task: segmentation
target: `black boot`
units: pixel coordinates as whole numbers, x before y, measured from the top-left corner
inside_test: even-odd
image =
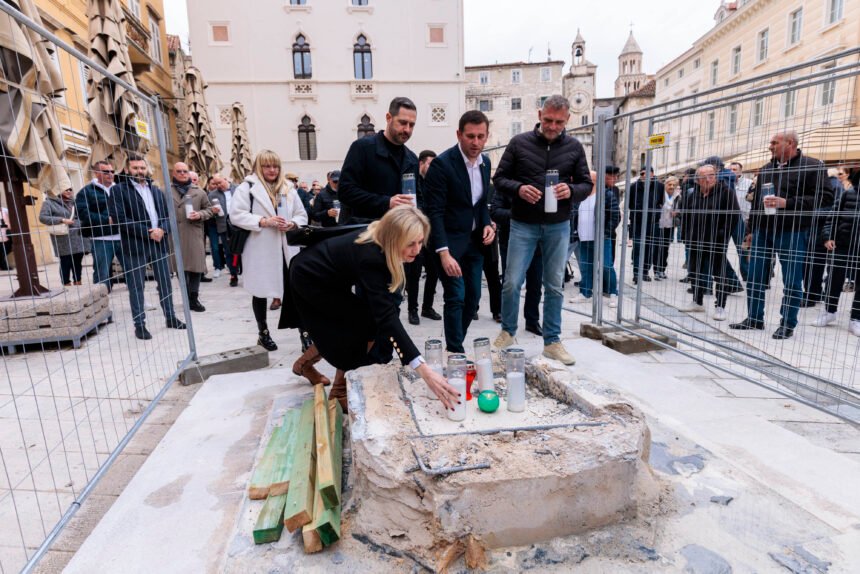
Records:
[[[262,331],[260,331],[258,339],[257,344],[261,346],[268,351],[274,351],[278,349],[277,345],[274,341],[270,336],[268,329]]]
[[[205,312],[206,308],[200,303],[198,293],[189,293],[189,307],[191,311],[200,312]]]

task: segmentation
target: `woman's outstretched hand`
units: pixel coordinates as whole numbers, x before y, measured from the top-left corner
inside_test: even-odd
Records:
[[[431,369],[426,363],[422,363],[417,370],[418,373],[433,392],[446,408],[452,410],[460,399],[459,394],[453,387],[449,385],[444,377]]]

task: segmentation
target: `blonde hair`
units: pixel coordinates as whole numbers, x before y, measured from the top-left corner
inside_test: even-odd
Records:
[[[253,167],[253,171],[260,181],[264,186],[272,199],[273,203],[277,203],[277,196],[281,193],[281,189],[285,183],[285,174],[280,157],[274,151],[268,150],[261,150],[254,159]],[[279,169],[278,177],[274,183],[270,183],[264,178],[263,169],[266,166],[277,166]],[[289,188],[284,191],[285,195],[289,190]]]
[[[380,220],[372,222],[368,227],[356,240],[357,244],[374,243],[380,247],[385,254],[387,266],[391,275],[392,279],[388,289],[391,293],[398,291],[405,283],[405,275],[401,252],[419,233],[422,238],[422,242],[426,244],[430,230],[430,224],[428,218],[414,206],[400,206],[388,211]]]

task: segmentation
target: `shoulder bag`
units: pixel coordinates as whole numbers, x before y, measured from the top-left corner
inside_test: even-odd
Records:
[[[47,232],[51,235],[56,236],[65,236],[69,234],[69,226],[66,224],[61,223],[61,224],[46,225]],[[74,219],[75,215],[75,209],[76,208],[72,207],[70,217],[67,219]]]
[[[232,232],[229,239],[229,248],[234,257],[242,254],[245,244],[250,233],[250,231],[234,225],[232,228]],[[249,193],[250,199],[250,203],[249,212],[252,212],[254,203],[254,196]]]

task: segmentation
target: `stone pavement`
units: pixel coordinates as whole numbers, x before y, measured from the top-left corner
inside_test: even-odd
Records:
[[[671,509],[645,526],[639,523],[530,549],[513,549],[510,556],[494,556],[494,568],[568,571],[579,555],[584,571],[651,571],[656,562],[667,571],[679,571],[686,564],[719,564],[723,559],[740,571],[778,570],[778,561],[805,560],[804,551],[833,562],[830,571],[847,571],[846,564],[860,564],[856,526],[860,521],[855,491],[860,461],[860,434],[854,426],[668,350],[625,358],[578,336],[581,314],[564,313],[564,340],[579,358],[579,366],[617,386],[648,414],[655,442],[651,463],[671,488]],[[45,480],[48,460],[72,479],[56,476],[34,490],[55,502],[26,510],[25,541],[31,551],[107,455],[188,348],[183,332],[166,330],[152,319],[153,342],[139,343],[130,334],[127,293],[121,284],[111,296],[116,321],[77,352],[68,349],[3,357],[10,388],[0,387],[0,422],[24,420],[24,443],[16,426],[0,435],[51,454],[41,456],[40,476]],[[60,571],[112,504],[122,500],[126,512],[139,508],[142,499],[121,495],[125,485],[144,464],[153,466],[142,476],[181,479],[193,465],[180,458],[168,464],[159,457],[146,458],[162,443],[188,450],[180,431],[172,433],[169,444],[159,442],[202,388],[213,395],[200,401],[239,401],[266,387],[255,408],[242,410],[244,430],[269,417],[280,401],[303,389],[302,380],[295,381],[288,371],[300,348],[296,331],[272,331],[280,349],[270,354],[271,375],[212,379],[203,386],[183,387],[174,385],[42,563],[41,571]],[[197,558],[213,561],[219,555],[225,571],[353,571],[363,564],[377,571],[402,571],[405,565],[352,539],[344,540],[339,548],[308,558],[289,536],[276,545],[254,548],[247,543],[247,528],[258,508],[245,499],[230,522],[217,521],[231,533]],[[199,355],[253,345],[257,335],[248,295],[240,288],[228,288],[226,276],[203,286],[201,298],[208,311],[193,315]],[[495,336],[499,326],[489,319],[486,302],[468,336]],[[20,563],[23,552],[15,535],[0,542],[0,561]],[[408,328],[417,342],[442,335],[442,324],[422,318],[422,325]],[[231,451],[250,470],[257,446],[249,439]],[[530,354],[539,353],[542,341],[522,330],[517,338]],[[216,438],[223,429],[197,410],[196,425]],[[150,559],[160,554],[145,529],[132,537],[142,537],[140,547]],[[160,513],[149,516],[157,522],[171,519],[177,507],[169,496]],[[145,556],[126,554],[122,571],[133,571]],[[709,494],[734,496],[728,507],[709,502]],[[183,491],[213,485],[204,476],[199,484],[190,479]],[[54,431],[37,421],[52,417],[58,421]],[[89,544],[99,556],[115,546]],[[128,368],[144,357],[147,369]],[[154,284],[147,282],[147,301],[154,297]],[[158,490],[141,478],[140,490]],[[243,475],[237,471],[232,484],[238,489]],[[29,416],[20,416],[27,395]],[[277,312],[270,312],[270,327],[277,323]],[[72,437],[69,448],[53,448]],[[64,460],[77,451],[80,462]],[[323,372],[333,377],[333,368],[322,366]],[[193,543],[176,536],[176,544]],[[79,440],[73,431],[86,429]],[[92,454],[80,445],[93,444]],[[441,312],[441,291],[435,297]],[[220,390],[229,386],[238,396]],[[7,525],[11,509],[0,522]],[[568,285],[567,298],[576,291]]]
[[[565,344],[579,358],[576,367],[616,387],[647,414],[653,437],[651,464],[665,487],[657,506],[640,510],[641,518],[630,523],[527,548],[514,548],[492,554],[491,571],[567,572],[575,565],[583,572],[721,572],[783,572],[783,564],[796,565],[795,572],[829,561],[829,572],[850,572],[860,561],[860,499],[855,485],[860,474],[860,434],[857,427],[668,350],[624,357],[577,335],[582,317],[568,312],[564,318]],[[343,572],[399,572],[412,570],[414,564],[347,535],[336,547],[317,555],[305,556],[299,538],[287,535],[274,545],[253,546],[249,533],[260,504],[244,497],[246,482],[273,415],[309,392],[303,380],[292,376],[288,370],[300,349],[295,331],[273,332],[280,349],[271,355],[272,369],[243,375],[217,376],[205,383],[172,428],[74,558],[68,571],[85,573],[98,565],[114,565],[108,571]],[[194,316],[201,355],[251,344],[256,336],[249,298],[241,289],[230,289],[223,278],[204,286],[202,301],[211,310]],[[417,342],[442,335],[442,323],[422,319],[422,325],[408,328]],[[486,306],[469,336],[495,336],[499,326],[487,318]],[[542,340],[522,331],[517,340],[531,355],[540,352]]]

